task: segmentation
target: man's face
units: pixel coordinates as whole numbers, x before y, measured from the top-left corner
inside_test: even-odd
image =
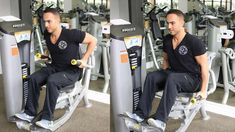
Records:
[[[167,27],[171,35],[176,35],[183,27],[184,29],[184,22],[183,17],[180,17],[175,14],[168,14],[166,19],[167,21]]]
[[[53,33],[59,26],[60,24],[60,20],[59,16],[53,14],[49,12],[48,13],[44,13],[43,15],[43,19],[44,21],[45,27],[49,33]]]

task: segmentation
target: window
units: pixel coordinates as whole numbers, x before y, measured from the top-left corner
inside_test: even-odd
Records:
[[[110,0],[85,0],[86,2],[86,3],[98,6],[103,5],[107,8],[109,8],[110,5],[109,4]]]
[[[210,8],[219,9],[217,8],[221,7],[228,11],[232,10],[232,0],[199,0],[204,4]]]
[[[173,8],[177,9],[178,7],[178,0],[155,0],[155,3],[160,7],[168,6],[168,9]]]
[[[53,8],[57,7],[57,0],[43,0],[43,2],[47,5],[45,6],[49,6],[54,5],[51,7],[55,7]]]

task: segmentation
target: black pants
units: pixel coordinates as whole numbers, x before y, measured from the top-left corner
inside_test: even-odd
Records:
[[[160,101],[160,103],[155,114],[153,118],[160,120],[166,123],[171,109],[175,102],[176,97],[179,92],[190,92],[190,93],[198,91],[200,87],[201,81],[200,77],[198,76],[194,76],[190,74],[184,73],[178,73],[167,70],[159,70],[161,71],[157,71],[149,73],[146,78],[144,86],[144,89],[139,102],[137,108],[135,112],[138,115],[143,118],[148,118],[149,114],[151,111],[152,106],[152,102],[155,96],[156,92],[163,90],[163,95]]]
[[[69,70],[63,71],[58,72],[55,68],[50,65],[47,66],[38,71],[34,73],[29,77],[29,82],[28,80],[29,85],[28,89],[29,89],[28,93],[28,97],[25,108],[25,113],[29,115],[34,116],[37,114],[38,100],[39,99],[41,86],[46,84],[46,95],[43,108],[42,115],[42,119],[52,120],[53,119],[53,115],[58,96],[59,96],[59,90],[65,86],[75,83],[78,79],[80,73],[73,70]]]

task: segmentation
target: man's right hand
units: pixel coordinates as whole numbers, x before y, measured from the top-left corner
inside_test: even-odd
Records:
[[[80,63],[79,68],[83,68],[87,67],[87,60],[83,59],[77,61],[81,62]]]

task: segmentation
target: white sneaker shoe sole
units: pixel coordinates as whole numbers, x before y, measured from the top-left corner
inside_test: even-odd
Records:
[[[154,119],[150,118],[151,119],[147,119],[149,120],[147,121],[149,125],[153,127],[159,131],[160,132],[164,132],[164,130],[163,129],[156,125],[156,121]]]
[[[50,129],[52,126],[52,124],[50,124],[50,121],[42,120],[38,121],[37,120],[36,125],[37,125],[41,127],[46,129]]]
[[[27,117],[25,116],[27,114],[23,113],[14,114],[16,115],[15,116],[20,119],[25,121],[30,122],[32,121],[34,117],[33,116],[29,117]],[[27,116],[29,116],[28,114]],[[25,114],[25,115],[23,115],[24,114]]]
[[[145,119],[141,119],[138,115],[132,113],[126,112],[123,114],[125,115],[132,119],[138,121],[136,122],[141,122]]]

